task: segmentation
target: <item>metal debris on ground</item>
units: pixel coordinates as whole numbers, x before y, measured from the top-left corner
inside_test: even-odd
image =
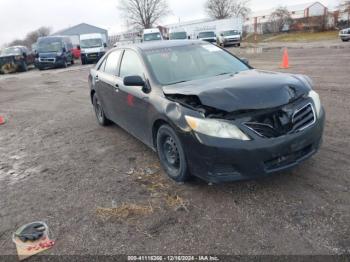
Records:
[[[0,125],[6,124],[5,123],[6,121],[4,117],[0,115]]]
[[[22,260],[49,249],[54,246],[55,242],[49,238],[49,229],[45,222],[34,222],[33,223],[27,224],[21,227],[13,234],[12,239],[16,246],[19,260]]]

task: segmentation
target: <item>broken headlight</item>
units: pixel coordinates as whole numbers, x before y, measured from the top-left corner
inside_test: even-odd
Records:
[[[319,117],[321,112],[321,103],[320,98],[317,92],[316,92],[312,90],[311,90],[308,95],[313,101],[315,108],[315,112],[316,110],[317,117]]]
[[[189,116],[185,116],[188,125],[196,132],[209,136],[223,138],[228,138],[247,141],[251,139],[245,134],[236,126],[230,123],[223,121],[211,119],[202,119]]]

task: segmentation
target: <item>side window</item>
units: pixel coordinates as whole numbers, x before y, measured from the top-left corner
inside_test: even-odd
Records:
[[[137,75],[142,77],[144,72],[142,63],[141,62],[137,54],[133,51],[129,50],[125,50],[121,64],[120,71],[120,77],[123,78],[127,76],[132,76]]]
[[[102,71],[103,72],[104,71],[107,59],[106,57],[102,62],[98,68],[98,71]]]
[[[108,74],[117,76],[118,74],[117,70],[118,68],[118,64],[121,53],[121,50],[117,50],[109,54],[106,60],[102,64],[100,68],[103,69],[103,64],[105,64],[104,68],[104,72]]]

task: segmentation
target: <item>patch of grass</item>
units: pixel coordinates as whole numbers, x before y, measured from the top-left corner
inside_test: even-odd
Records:
[[[168,206],[173,208],[177,211],[182,209],[188,212],[188,205],[189,205],[188,201],[186,201],[181,197],[177,195],[171,195],[167,194],[165,199],[166,203]]]
[[[148,215],[153,213],[153,209],[151,205],[142,205],[126,203],[123,203],[120,207],[110,208],[103,208],[99,207],[96,211],[97,215],[104,219],[113,218],[117,219],[124,220],[137,217],[142,216]]]
[[[338,31],[328,31],[324,32],[314,32],[316,33],[308,32],[297,32],[291,33],[273,34],[257,35],[257,42],[310,42],[326,40],[333,40],[338,38]],[[245,42],[252,43],[256,42],[255,41],[254,35],[252,35],[245,39]]]

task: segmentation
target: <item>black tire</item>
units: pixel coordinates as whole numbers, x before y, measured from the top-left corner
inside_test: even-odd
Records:
[[[102,106],[98,99],[96,94],[94,94],[93,99],[93,105],[94,109],[98,124],[102,126],[107,126],[111,123],[110,120],[108,120],[104,113]]]
[[[28,71],[28,67],[26,63],[27,62],[22,62],[21,69],[22,72],[27,72]]]
[[[178,137],[175,131],[168,125],[162,125],[159,129],[157,135],[157,150],[161,165],[166,172],[168,176],[172,179],[177,182],[183,182],[187,181],[190,177],[186,158],[181,142]]]

